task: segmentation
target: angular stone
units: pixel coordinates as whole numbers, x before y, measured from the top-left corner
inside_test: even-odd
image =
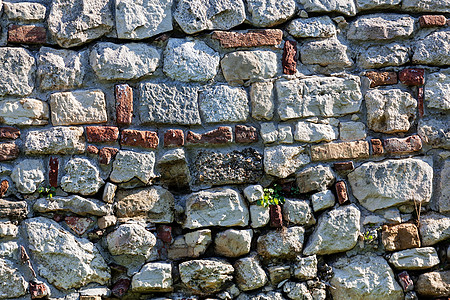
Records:
[[[25,219],[28,213],[27,203],[24,201],[9,201],[1,199],[0,200],[0,217],[2,218],[15,219]]]
[[[338,260],[333,266],[334,277],[329,282],[336,288],[331,290],[334,299],[347,299],[351,300],[364,299],[371,300],[382,299],[403,300],[404,296],[402,289],[395,279],[393,272],[383,257],[372,254],[365,254],[347,258],[345,257]],[[361,280],[362,277],[366,280]]]
[[[353,63],[348,54],[348,47],[343,44],[336,38],[328,38],[328,39],[308,41],[304,43],[300,50],[301,54],[301,60],[303,64],[314,65],[319,65],[324,67],[328,66],[342,68],[351,66]]]
[[[104,188],[102,199],[104,202],[109,203],[113,203],[114,201],[115,195],[117,188],[117,186],[109,182],[107,182]]]
[[[392,8],[390,9],[396,8],[398,9],[400,5],[402,0],[357,0],[357,6],[358,10],[362,10],[381,9],[387,9]]]
[[[184,134],[183,130],[177,129],[168,129],[164,134],[164,147],[174,147],[183,146],[185,142],[184,138]]]
[[[180,26],[182,30],[188,34],[196,33],[205,30],[212,30],[214,29],[227,30],[243,23],[246,17],[244,4],[242,0],[231,0],[219,1],[215,0],[206,2],[198,0],[180,0],[174,13],[174,19]]]
[[[21,133],[19,129],[12,127],[0,127],[0,139],[12,139],[14,140],[19,138]]]
[[[350,159],[369,158],[369,146],[367,141],[355,141],[353,142],[329,143],[328,144],[318,145],[311,146],[311,161],[336,160]]]
[[[235,139],[236,143],[248,143],[257,142],[258,140],[258,136],[256,128],[251,126],[237,125],[235,127]]]
[[[300,0],[299,3],[303,5],[304,9],[308,12],[319,13],[326,13],[335,12],[341,14],[347,15],[348,16],[352,16],[356,14],[356,9],[354,1],[348,0],[329,1],[315,0]]]
[[[231,127],[222,126],[215,129],[207,132],[203,134],[197,134],[191,131],[188,131],[186,137],[186,145],[205,144],[224,144],[232,142],[233,138],[232,131]]]
[[[5,299],[10,298],[16,298],[25,295],[27,292],[27,283],[22,275],[19,270],[14,265],[12,261],[5,259],[0,258],[0,276],[2,279],[0,283],[0,298]]]
[[[101,186],[103,186],[104,182],[100,176],[98,168],[92,164],[89,160],[82,158],[72,158],[66,165],[64,169],[66,175],[62,177],[61,182],[61,186],[64,191],[71,193],[78,193],[82,195],[93,195],[97,193]]]
[[[220,255],[227,257],[238,257],[249,253],[251,245],[253,235],[253,231],[250,229],[244,230],[240,230],[231,229],[218,233],[215,238],[215,252]]]
[[[113,165],[113,170],[110,176],[111,181],[117,183],[125,182],[129,181],[134,178],[140,179],[143,183],[148,184],[150,183],[152,179],[156,177],[154,173],[155,157],[155,152],[144,152],[140,153],[131,151],[120,150],[116,156]]]
[[[445,26],[447,21],[446,17],[443,15],[423,15],[419,17],[419,23],[421,28],[435,27],[440,26]]]
[[[165,124],[194,125],[201,124],[200,116],[197,101],[198,97],[197,88],[184,85],[172,85],[152,83],[143,83],[139,85],[140,96],[139,107],[140,119],[142,124],[152,123]]]
[[[39,22],[44,21],[46,13],[46,8],[43,4],[30,2],[21,2],[15,3],[7,2],[3,2],[4,11],[9,20],[23,21],[28,22],[33,21],[37,21]]]
[[[448,0],[442,0],[437,2],[430,0],[403,0],[402,5],[402,9],[411,11],[422,12],[448,12],[450,9],[450,1]]]
[[[193,260],[184,262],[179,265],[180,278],[183,283],[197,294],[206,294],[204,295],[212,294],[221,290],[225,287],[225,285],[233,279],[233,275],[234,269],[231,264],[228,263],[210,259],[204,260]]]
[[[338,138],[338,129],[334,126],[328,124],[324,124],[309,122],[301,121],[295,124],[295,132],[294,139],[297,141],[314,143],[324,141],[328,142],[334,140]]]
[[[306,225],[306,226],[315,224],[316,221],[313,214],[312,210],[309,205],[309,201],[289,199],[287,199],[283,206],[283,219],[287,221],[291,224],[300,225]]]
[[[364,123],[360,122],[342,122],[339,124],[340,130],[340,139],[344,141],[360,140],[364,140],[366,137],[366,128]]]
[[[160,55],[156,48],[145,44],[130,43],[120,45],[108,42],[102,42],[95,45],[95,46],[90,53],[90,64],[100,80],[127,80],[140,78],[152,74],[160,64]]]
[[[394,253],[389,260],[389,263],[393,265],[395,269],[406,270],[418,270],[430,268],[440,263],[438,255],[434,247],[425,247],[423,248],[417,248],[409,249]]]
[[[15,184],[17,189],[20,193],[26,194],[30,194],[36,192],[37,188],[45,179],[44,174],[45,170],[43,165],[42,160],[34,159],[26,159],[16,164],[12,172],[11,177]]]
[[[415,43],[412,60],[414,64],[425,64],[430,65],[443,66],[447,65],[450,58],[450,32],[446,31],[442,31],[440,32],[435,32],[430,34],[424,38],[417,41]],[[450,8],[450,2],[449,5]]]
[[[310,77],[310,78],[295,80],[280,80],[276,81],[276,89],[279,103],[278,114],[282,120],[305,117],[320,116],[324,117],[341,116],[359,111],[362,97],[359,78],[353,77],[348,79],[332,77]]]
[[[124,129],[121,134],[121,138],[120,143],[125,146],[132,146],[146,148],[156,149],[159,143],[159,139],[157,133],[153,131],[144,131],[128,129]]]
[[[357,64],[362,68],[366,69],[387,67],[390,66],[400,66],[405,64],[409,62],[410,58],[410,52],[409,48],[402,45],[398,43],[392,43],[385,45],[377,45],[368,47],[366,50],[362,50],[357,57]]]
[[[251,85],[250,92],[251,107],[252,112],[251,113],[253,118],[257,120],[271,120],[273,116],[274,108],[274,101],[273,82],[256,82]]]
[[[245,291],[254,290],[264,286],[268,280],[267,276],[258,259],[254,256],[249,256],[251,257],[242,258],[236,261],[234,265],[235,273],[236,274],[235,279],[238,286],[240,290]]]
[[[119,226],[116,230],[110,233],[106,238],[107,245],[109,252],[113,255],[128,255],[143,256],[147,259],[152,255],[152,249],[156,243],[156,237],[150,232],[146,230],[143,226],[136,224],[124,224]]]
[[[387,251],[397,251],[406,249],[419,247],[421,246],[418,229],[414,224],[406,223],[392,226],[383,225],[382,240],[383,245]]]
[[[306,282],[298,283],[290,281],[287,281],[283,286],[283,290],[287,295],[288,299],[298,300],[308,299],[307,300],[313,299]]]
[[[422,141],[418,135],[412,135],[412,136],[404,138],[393,138],[385,139],[384,142],[384,149],[389,153],[399,154],[400,153],[406,153],[420,151],[422,148]]]
[[[269,46],[274,46],[278,45],[282,42],[283,32],[279,29],[264,29],[260,30],[250,30],[243,32],[213,31],[211,38],[219,41],[222,48],[254,47]]]
[[[425,215],[421,215],[419,228],[420,234],[422,240],[423,246],[430,246],[450,238],[450,217],[433,212],[432,212]]]
[[[307,193],[313,191],[321,191],[325,190],[333,184],[335,180],[335,176],[330,167],[321,165],[316,166],[308,168],[304,170],[297,174],[296,179],[298,188],[301,193]]]
[[[133,89],[127,84],[116,84],[115,87],[116,112],[116,120],[117,124],[122,125],[127,125],[131,124],[133,116]]]
[[[425,99],[428,108],[434,108],[442,110],[450,110],[450,69],[446,69],[439,72],[431,74],[427,78],[425,89]]]
[[[369,71],[371,72],[366,72],[365,75],[370,81],[370,88],[373,88],[378,86],[389,85],[397,84],[398,83],[398,79],[397,72],[389,72],[373,71]]]
[[[0,50],[0,56],[5,63],[0,65],[0,96],[10,95],[17,96],[25,96],[31,94],[34,88],[35,74],[36,67],[35,66],[35,59],[29,51],[23,48],[2,47]]]
[[[185,235],[177,237],[174,241],[170,246],[168,250],[168,255],[169,259],[178,260],[184,258],[195,258],[205,253],[206,250],[211,243],[212,240],[211,235],[211,229],[204,229],[191,232],[185,234]]]
[[[194,161],[192,174],[198,184],[219,185],[230,184],[253,183],[257,182],[263,175],[263,155],[253,148],[246,148],[240,151],[238,150],[223,153],[204,150],[198,151]]]
[[[293,20],[287,27],[288,32],[293,36],[297,38],[327,38],[336,35],[336,27],[330,17],[326,16],[320,16],[322,17],[301,18]]]
[[[260,134],[263,140],[264,144],[267,144],[276,142],[278,139],[278,132],[276,124],[271,122],[269,123],[261,123],[260,126],[261,127]]]
[[[144,293],[151,292],[165,292],[172,291],[173,287],[172,286],[173,282],[172,277],[172,266],[170,263],[162,262],[156,262],[154,263],[149,263],[143,266],[141,270],[133,276],[131,284],[131,290],[134,292]]]
[[[172,24],[172,14],[171,10],[173,2],[172,0],[147,0],[139,2],[128,0],[119,0],[115,2],[115,20],[117,35],[118,38],[123,39],[145,39],[173,29]]]
[[[425,82],[424,73],[425,75],[425,70],[421,68],[407,68],[399,72],[399,80],[404,84],[410,86],[414,86],[423,85]]]
[[[258,254],[264,257],[269,259],[274,258],[281,258],[285,259],[294,258],[298,255],[300,255],[303,247],[304,237],[304,227],[295,226],[293,227],[289,227],[283,230],[283,232],[274,230],[270,231],[265,234],[260,236],[257,241],[257,248]]]
[[[271,27],[282,23],[289,19],[293,16],[295,12],[295,8],[296,4],[294,0],[288,0],[279,2],[275,1],[265,0],[247,0],[247,7],[249,14],[250,23],[254,26],[259,27]]]
[[[450,271],[436,271],[434,272],[425,273],[420,275],[416,284],[416,290],[418,294],[422,296],[435,297],[440,297],[440,296],[444,297],[443,299],[449,295],[450,291]]]
[[[419,159],[408,158],[400,160],[388,160],[381,162],[368,162],[363,164],[348,175],[353,194],[366,209],[373,211],[403,204],[413,204],[415,200],[424,204],[429,202],[431,197],[432,191],[433,169],[427,162]]]
[[[269,209],[270,208],[257,205],[250,205],[250,211],[251,227],[254,228],[258,228],[266,226],[269,223],[270,219]]]
[[[0,121],[5,124],[12,125],[18,125],[20,126],[31,125],[35,126],[46,125],[48,124],[49,115],[49,111],[48,104],[45,102],[40,100],[28,98],[17,100],[6,100],[0,101]]]
[[[53,37],[62,48],[67,48],[81,45],[98,38],[109,32],[114,25],[112,10],[109,0],[79,0],[68,2],[61,0],[52,1],[51,9],[48,18],[48,28]]]
[[[324,209],[334,206],[335,202],[335,197],[331,190],[325,190],[327,191],[323,191],[313,194],[311,197],[311,201],[314,211],[317,212]]]
[[[281,178],[285,178],[294,173],[302,166],[308,164],[310,161],[309,155],[305,152],[305,148],[298,146],[286,146],[278,145],[280,146],[266,147],[264,151],[264,169],[267,174],[275,176]]]
[[[278,127],[278,133],[277,131],[278,141],[280,143],[284,143],[288,144],[288,143],[292,144],[293,142],[293,138],[292,129],[290,125],[288,124],[279,124]]]
[[[99,284],[107,284],[111,277],[109,268],[95,245],[85,239],[75,237],[63,228],[57,223],[51,220],[41,217],[26,220],[23,225],[28,237],[29,248],[33,254],[33,258],[38,262],[38,270],[40,275],[45,278],[57,288],[66,290],[72,288],[78,288],[91,282],[95,282]],[[73,270],[73,272],[67,272],[67,270]]]
[[[45,27],[33,25],[10,25],[8,29],[8,43],[33,44],[45,44],[47,39],[46,35],[46,31]]]
[[[264,195],[264,191],[262,186],[260,185],[252,185],[247,187],[246,187],[243,192],[244,192],[244,196],[245,196],[249,203],[254,203],[262,199]]]
[[[278,70],[277,61],[278,61],[277,56],[273,51],[254,50],[256,51],[238,51],[227,54],[222,58],[221,63],[222,71],[225,78],[229,83],[236,84],[241,84],[245,81],[250,80],[260,80],[266,78],[271,78],[275,76]]]
[[[0,225],[0,237],[4,238],[5,237],[16,237],[18,233],[18,227],[12,223],[10,222],[1,222]]]
[[[84,153],[86,146],[83,133],[84,131],[82,127],[54,127],[47,129],[30,131],[26,134],[24,148],[26,154],[79,154]]]
[[[183,149],[173,149],[165,153],[158,162],[158,167],[160,175],[160,180],[162,184],[170,189],[181,190],[188,190],[191,179],[190,171],[188,165],[185,153]]]
[[[437,120],[433,118],[429,118],[427,119],[421,119],[418,124],[418,133],[422,140],[425,144],[434,148],[439,148],[450,149],[450,126],[449,122]]]
[[[438,204],[440,214],[441,213],[446,213],[450,212],[450,160],[446,160],[443,165],[442,169],[440,173],[440,180],[438,184],[438,189],[439,197],[437,202]]]
[[[297,259],[297,261],[295,264],[293,269],[293,273],[294,277],[302,281],[305,281],[317,277],[317,260],[316,255],[306,257]]]
[[[365,96],[369,129],[379,132],[388,133],[404,132],[408,131],[415,117],[415,113],[417,105],[417,101],[408,92],[404,92],[398,89],[392,89],[388,90],[371,90],[367,92]]]
[[[401,37],[407,37],[411,35],[414,29],[414,19],[408,15],[386,14],[373,14],[375,15],[361,16],[355,21],[351,23],[346,37],[351,40],[388,40]]]
[[[111,215],[107,216],[104,216],[100,218],[98,218],[97,223],[100,229],[105,229],[109,227],[113,226],[117,223],[117,219],[115,216]]]
[[[298,56],[297,55],[297,42],[288,40],[287,42],[286,40],[284,45],[282,59],[283,74],[292,75],[296,73],[297,69],[296,70]]]
[[[104,93],[100,90],[82,90],[80,91],[53,93],[50,97],[50,105],[51,109],[52,123],[54,126],[61,125],[72,125],[96,123],[103,123],[107,122],[106,102]]]
[[[54,212],[62,212],[67,211],[83,216],[88,215],[103,216],[112,213],[112,206],[95,199],[89,199],[85,198],[75,195],[71,195],[67,197],[63,197],[55,196],[50,199],[46,198],[40,198],[34,203],[33,210],[43,213]]]

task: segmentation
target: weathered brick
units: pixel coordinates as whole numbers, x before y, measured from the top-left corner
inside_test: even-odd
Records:
[[[20,130],[16,128],[12,127],[0,127],[0,139],[16,139],[20,137]]]
[[[87,153],[92,154],[98,154],[99,152],[99,150],[96,146],[90,145],[88,147],[87,145],[86,151]]]
[[[157,229],[157,237],[165,243],[171,243],[173,239],[172,236],[172,227],[167,225],[159,225]]]
[[[399,154],[400,153],[406,153],[420,151],[422,148],[422,142],[421,138],[417,135],[414,135],[409,137],[403,138],[393,138],[385,139],[384,142],[384,149],[389,153]]]
[[[182,130],[170,129],[164,133],[164,147],[174,147],[183,146],[184,144],[184,133]]]
[[[278,45],[282,42],[283,32],[278,29],[267,29],[265,30],[251,30],[247,32],[238,32],[216,31],[212,32],[212,38],[220,41],[221,48],[251,47],[268,46],[273,46]]]
[[[29,283],[29,289],[31,297],[31,299],[37,299],[46,298],[50,294],[48,289],[46,285],[44,283],[40,283],[31,281]]]
[[[111,160],[115,157],[119,150],[115,148],[107,147],[103,147],[99,152],[99,163],[105,165],[106,165],[110,164]]]
[[[121,278],[123,279],[120,279],[115,283],[111,289],[112,294],[115,296],[120,298],[124,296],[127,292],[131,284],[131,280],[126,278]]]
[[[46,43],[46,30],[44,27],[32,25],[11,25],[8,30],[8,42],[11,43],[34,44],[42,44]]]
[[[355,141],[351,142],[331,143],[321,145],[317,145],[311,146],[311,159],[314,161],[330,160],[347,159],[352,159],[365,158],[369,157],[369,146],[367,141]]]
[[[8,143],[1,143],[0,146],[0,161],[4,161],[13,160],[17,158],[19,154],[19,148],[16,144]]]
[[[122,125],[128,125],[132,123],[133,111],[133,91],[131,87],[127,84],[119,84],[115,86],[116,111],[116,120],[117,124]]]
[[[232,141],[232,132],[231,127],[218,127],[217,129],[207,132],[203,134],[197,134],[191,131],[187,131],[186,141],[187,145],[200,144],[223,144],[228,143]]]
[[[352,161],[347,161],[349,162],[343,162],[335,163],[333,164],[333,168],[337,171],[350,171],[354,169],[354,166]]]
[[[373,71],[369,71],[371,72],[366,72],[365,76],[371,81],[370,87],[373,88],[378,86],[398,84],[398,77],[396,72],[389,72]]]
[[[408,223],[391,226],[384,225],[382,232],[382,242],[384,246],[387,251],[397,251],[412,248],[420,247],[420,242],[419,233],[416,225]]]
[[[159,143],[159,139],[157,133],[153,131],[142,131],[138,130],[124,129],[121,134],[121,143],[122,145],[139,147],[156,149]]]
[[[117,141],[119,135],[119,131],[118,127],[110,126],[87,126],[85,129],[87,140],[89,142],[94,143],[109,142],[113,142]]]
[[[89,218],[85,218],[74,216],[68,216],[66,217],[65,218],[65,222],[69,228],[71,228],[76,234],[81,235],[85,233],[88,229],[90,225],[94,222],[93,220]]]
[[[346,185],[344,181],[337,181],[335,185],[336,192],[339,203],[340,204],[342,204],[348,201],[349,200],[348,196],[347,189]]]
[[[382,143],[380,139],[371,139],[372,153],[372,155],[380,155],[384,153],[384,151]]]
[[[49,182],[50,186],[55,187],[55,189],[58,185],[58,176],[59,166],[59,162],[58,158],[54,157],[51,157],[49,161]]]
[[[415,68],[409,68],[403,70],[399,72],[399,79],[402,83],[406,85],[413,86],[423,85],[425,82],[424,73],[425,69]]]
[[[0,198],[1,198],[5,195],[9,188],[9,182],[6,180],[2,180],[0,184]]]
[[[418,105],[417,103],[418,107],[419,116],[421,119],[424,115],[424,91],[423,87],[419,87],[418,90],[418,99],[417,97]]]
[[[407,272],[408,271],[404,271],[398,274],[399,282],[405,292],[411,291],[414,290],[414,284],[409,275]]]
[[[296,69],[297,61],[296,59],[297,55],[297,42],[293,41],[286,41],[284,45],[282,60],[283,73],[288,75],[292,75],[296,73]]]
[[[257,142],[258,140],[257,128],[250,126],[239,125],[236,125],[235,128],[235,141],[238,143],[248,143]]]
[[[429,27],[444,26],[446,25],[447,21],[446,17],[443,15],[424,15],[420,17],[419,18],[420,27],[425,28]]]

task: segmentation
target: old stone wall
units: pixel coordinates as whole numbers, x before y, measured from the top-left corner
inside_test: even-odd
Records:
[[[283,299],[348,300],[447,299],[450,295],[450,57],[450,0],[52,0],[0,1],[0,299],[190,299],[279,300]],[[283,205],[266,207],[259,204],[275,196]]]

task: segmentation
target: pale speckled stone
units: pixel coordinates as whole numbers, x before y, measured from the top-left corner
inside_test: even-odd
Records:
[[[330,17],[326,16],[321,17],[301,18],[293,20],[287,27],[288,32],[293,36],[297,38],[308,38],[312,37],[317,38],[327,38],[336,35],[336,27]]]
[[[244,195],[249,202],[250,203],[254,203],[263,198],[264,192],[263,187],[260,185],[253,185],[246,187],[243,192],[245,194]]]
[[[78,215],[85,216],[87,215],[104,216],[112,213],[112,205],[104,203],[98,200],[94,199],[84,198],[77,195],[72,195],[65,197],[55,196],[50,199],[44,198],[40,198],[35,202],[33,206],[33,210],[43,213],[56,212],[71,212]]]
[[[444,163],[442,169],[440,173],[440,180],[438,190],[439,196],[438,200],[439,212],[442,213],[446,213],[450,212],[450,160],[447,159]]]
[[[430,74],[426,79],[425,92],[424,94],[427,107],[439,109],[444,110],[450,110],[450,69],[446,69],[439,72]]]
[[[430,34],[424,38],[415,41],[413,49],[414,54],[413,55],[412,60],[414,64],[423,64],[440,66],[444,66],[449,64],[450,58],[450,31],[438,31]]]
[[[29,51],[23,48],[2,47],[0,50],[0,56],[3,62],[0,66],[0,97],[5,95],[24,96],[31,94],[34,88],[35,74],[36,67],[35,64],[35,59]]]
[[[258,254],[265,258],[278,258],[282,257],[284,259],[293,258],[301,254],[302,249],[304,240],[304,228],[299,226],[295,226],[286,228],[283,232],[274,230],[272,230],[265,234],[260,236],[257,241],[257,248]]]
[[[443,120],[437,120],[433,118],[428,118],[424,119],[421,119],[418,124],[418,133],[424,143],[434,148],[439,148],[450,149],[450,123]]]
[[[335,202],[335,197],[331,190],[325,190],[327,191],[323,191],[313,194],[311,197],[311,201],[314,211],[317,212],[324,209],[334,206]]]
[[[338,135],[338,131],[337,127],[328,124],[324,124],[309,122],[299,121],[301,122],[296,123],[295,128],[295,133],[294,138],[296,141],[314,143],[324,141],[328,142],[337,139]]]
[[[431,0],[403,0],[402,5],[402,9],[410,11],[421,12],[440,12],[447,13],[450,9],[450,0],[441,0],[437,1]]]
[[[442,241],[446,240],[450,238],[450,216],[444,215],[434,212],[429,213],[424,215],[422,213],[420,223],[419,230],[423,246],[430,246]]]
[[[9,2],[4,2],[4,11],[9,20],[26,21],[24,22],[37,21],[44,21],[46,13],[46,7],[40,3],[26,2],[19,2],[15,3]],[[1,1],[0,4],[1,6]]]
[[[359,10],[381,9],[392,8],[399,8],[400,4],[401,4],[402,0],[357,0],[356,3]]]
[[[304,169],[296,175],[297,186],[298,186],[300,193],[306,193],[314,191],[323,191],[330,187],[335,181],[335,174],[329,166],[323,165],[318,165],[316,166],[308,167]]]
[[[42,160],[34,159],[26,159],[16,164],[12,172],[11,177],[15,184],[17,189],[20,193],[29,194],[34,193],[38,187],[45,179],[44,175],[45,169]]]
[[[416,248],[408,249],[401,251],[393,253],[390,259],[389,258],[389,263],[393,265],[394,268],[402,270],[418,270],[430,268],[440,263],[438,255],[435,248],[431,247],[425,247],[423,248]]]
[[[298,2],[302,5],[307,12],[322,13],[336,12],[340,14],[343,14],[348,16],[352,16],[356,14],[356,9],[354,1],[350,0],[322,1],[324,0],[299,0]]]
[[[366,127],[364,123],[360,122],[341,122],[339,128],[340,126],[340,139],[344,141],[363,140],[366,138]]]
[[[267,275],[261,265],[256,256],[251,256],[243,258],[236,261],[234,265],[235,273],[235,279],[238,286],[240,290],[245,291],[254,290],[264,286],[267,283],[268,279]]]
[[[5,299],[17,298],[26,294],[28,285],[20,271],[15,267],[12,261],[5,259],[0,258],[0,276],[2,279],[0,282],[0,298]]]
[[[279,145],[281,146],[266,147],[264,151],[264,169],[267,174],[275,176],[281,178],[285,178],[294,173],[302,166],[308,164],[310,161],[309,155],[305,153],[305,148],[298,146],[283,146]]]
[[[172,286],[173,282],[172,277],[172,267],[171,263],[161,262],[152,262],[154,263],[149,263],[143,266],[139,272],[133,276],[131,284],[131,290],[134,292],[139,292],[143,293],[150,292],[165,292],[172,291]]]
[[[392,66],[400,66],[408,63],[410,59],[409,55],[410,49],[407,47],[398,43],[392,43],[385,45],[377,45],[368,47],[366,50],[362,50],[357,57],[357,63],[360,67],[365,69],[378,68]]]
[[[390,40],[395,38],[408,37],[413,33],[415,20],[408,15],[388,14],[375,14],[358,17],[355,21],[351,23],[346,37],[351,40]]]
[[[279,143],[292,144],[293,142],[293,138],[292,129],[290,125],[288,124],[279,124],[278,127],[278,141]]]
[[[103,186],[104,182],[100,176],[98,168],[92,164],[89,160],[82,158],[73,158],[66,164],[64,168],[65,172],[65,176],[61,177],[61,186],[64,191],[71,193],[78,193],[82,195],[92,195],[97,193],[101,186]]]
[[[143,226],[136,224],[124,224],[119,226],[116,230],[108,234],[106,238],[107,245],[109,252],[113,255],[130,255],[143,256],[148,259],[152,253],[152,249],[156,243],[156,237],[150,232],[146,230]]]
[[[220,255],[227,257],[238,257],[249,253],[251,245],[253,235],[253,231],[250,229],[244,230],[240,230],[231,229],[218,233],[215,238],[215,252]]]
[[[312,256],[305,257],[297,259],[297,260],[294,265],[293,272],[294,277],[302,281],[308,280],[317,277],[317,259],[316,255],[312,255]]]
[[[319,65],[325,67],[327,66],[332,67],[340,67],[338,68],[348,67],[352,66],[353,62],[349,57],[348,47],[335,38],[330,38],[319,40],[307,41],[301,46],[300,50],[301,54],[300,56],[302,64],[313,65]]]
[[[270,123],[261,123],[260,126],[261,127],[260,131],[260,135],[264,143],[264,144],[268,144],[276,142],[278,139],[278,132],[277,128],[276,123],[268,122]]]
[[[274,108],[274,97],[273,82],[256,82],[251,85],[250,92],[251,108],[252,112],[252,117],[257,120],[270,120],[273,118]]]
[[[297,225],[307,225],[305,226],[314,225],[316,222],[312,210],[309,204],[309,201],[292,199],[286,199],[286,200],[283,206],[283,219],[288,221],[290,223]]]
[[[270,216],[269,209],[270,208],[257,205],[250,205],[250,211],[251,227],[253,228],[257,228],[262,227],[268,224],[270,220]]]
[[[26,154],[79,154],[84,153],[86,146],[84,135],[84,129],[81,127],[54,127],[47,129],[30,131],[26,134],[24,148]]]
[[[271,27],[282,23],[289,19],[294,15],[295,11],[296,5],[294,0],[277,1],[267,0],[247,0],[247,7],[249,14],[250,23],[257,27]]]
[[[110,176],[111,181],[117,183],[125,182],[129,181],[134,178],[141,180],[142,182],[146,184],[150,183],[152,179],[156,177],[154,173],[155,157],[155,152],[147,152],[137,153],[139,152],[120,150],[116,156],[113,165],[113,170]]]
[[[27,125],[36,126],[47,125],[49,122],[49,108],[47,103],[38,99],[24,98],[25,99],[12,100],[8,100],[0,101],[0,122],[6,124],[10,125],[29,126]]]
[[[105,185],[102,197],[102,200],[107,203],[112,203],[114,202],[115,194],[117,189],[117,185],[113,184],[114,183],[107,182]]]
[[[16,237],[18,233],[18,229],[17,225],[14,224],[9,222],[0,222],[0,237]]]
[[[173,242],[170,246],[168,250],[168,255],[169,259],[177,260],[184,258],[196,258],[204,254],[206,250],[212,241],[210,229],[204,229],[187,233],[184,235],[176,237]]]

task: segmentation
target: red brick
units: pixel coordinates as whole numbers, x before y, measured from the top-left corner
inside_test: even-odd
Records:
[[[424,91],[423,87],[419,87],[418,90],[418,106],[419,116],[421,119],[424,115]]]
[[[159,239],[165,243],[172,243],[172,227],[167,225],[159,225],[157,229],[157,235]]]
[[[31,299],[40,299],[45,298],[50,295],[47,287],[44,283],[39,283],[31,281],[29,283],[29,289],[31,297]]]
[[[164,134],[164,146],[167,147],[172,147],[183,146],[184,144],[184,134],[182,130],[176,129],[168,129]]]
[[[270,227],[277,228],[279,228],[283,226],[283,222],[281,206],[279,205],[271,205],[269,206],[270,220]]]
[[[121,144],[128,146],[135,146],[139,147],[156,149],[159,143],[159,139],[157,133],[152,131],[142,131],[136,130],[126,129],[121,132]]]
[[[113,142],[117,141],[119,135],[119,131],[118,127],[110,126],[87,126],[85,129],[86,134],[88,143],[89,142],[94,143],[109,142]]]
[[[296,67],[297,63],[296,59],[297,55],[297,42],[293,41],[285,41],[282,58],[282,61],[283,73],[288,75],[292,75],[296,73]]]
[[[111,289],[112,294],[117,297],[120,298],[122,298],[127,292],[131,284],[131,283],[130,279],[129,279],[124,278],[120,279],[115,283]]]
[[[333,164],[333,168],[337,171],[350,171],[354,169],[354,166],[352,161],[348,161],[350,162],[343,162],[335,163]]]
[[[0,139],[16,139],[20,137],[20,130],[16,128],[12,127],[0,127]]]
[[[69,217],[65,217],[65,221],[68,227],[72,229],[75,233],[81,236],[82,235],[87,231],[90,226],[94,221],[92,219],[73,216],[67,216]]]
[[[400,273],[399,272],[398,276],[400,284],[405,292],[411,291],[414,290],[414,284],[409,275],[407,272],[408,271],[404,271]]]
[[[230,127],[217,127],[219,128],[202,134],[197,134],[189,130],[186,137],[186,142],[188,145],[197,144],[223,144],[228,143],[232,141],[232,131]]]
[[[370,87],[373,88],[378,86],[398,84],[398,77],[396,72],[389,72],[373,71],[369,71],[371,72],[366,72],[365,76],[371,81]]]
[[[424,15],[419,18],[419,22],[421,27],[424,28],[428,27],[445,26],[447,22],[446,17],[443,15]]]
[[[87,153],[92,154],[98,154],[99,152],[99,150],[96,146],[90,145],[88,147],[87,145],[86,151]]]
[[[372,155],[380,155],[384,153],[384,151],[382,143],[380,139],[371,139],[372,151]]]
[[[115,148],[105,147],[99,151],[99,163],[105,165],[106,165],[110,164],[111,160],[115,157],[119,150]]]
[[[54,157],[51,157],[49,161],[49,183],[51,187],[55,187],[55,189],[58,185],[58,176],[59,166],[59,162],[58,158]]]
[[[424,69],[416,68],[410,68],[400,71],[399,75],[399,79],[403,84],[411,86],[415,86],[422,85],[425,83],[424,74]]]
[[[42,44],[46,43],[46,30],[44,27],[32,25],[11,25],[8,30],[8,42],[11,43],[34,44]]]
[[[219,31],[214,31],[211,38],[219,40],[222,48],[250,47],[271,46],[279,45],[282,41],[283,33],[280,29],[266,29],[264,30],[250,30],[244,33],[235,32]]]
[[[0,143],[0,161],[5,161],[12,160],[16,159],[19,155],[19,148],[16,144],[8,143]]]
[[[8,190],[9,186],[9,182],[7,180],[3,180],[2,182],[1,180],[0,187],[0,198],[1,198],[5,195]]]
[[[409,137],[403,138],[393,138],[385,139],[384,142],[384,148],[388,153],[392,153],[396,154],[414,152],[420,151],[422,148],[422,142],[421,138],[417,135],[414,135]]]
[[[235,128],[235,141],[238,143],[248,143],[257,142],[258,140],[257,128],[250,126],[239,125],[236,125]]]
[[[132,123],[133,113],[133,91],[131,87],[127,84],[119,84],[115,86],[116,111],[116,120],[117,124],[122,125],[128,125]]]
[[[344,181],[337,181],[335,185],[336,192],[339,204],[342,204],[348,201],[349,200],[348,196],[347,189],[346,185]]]

